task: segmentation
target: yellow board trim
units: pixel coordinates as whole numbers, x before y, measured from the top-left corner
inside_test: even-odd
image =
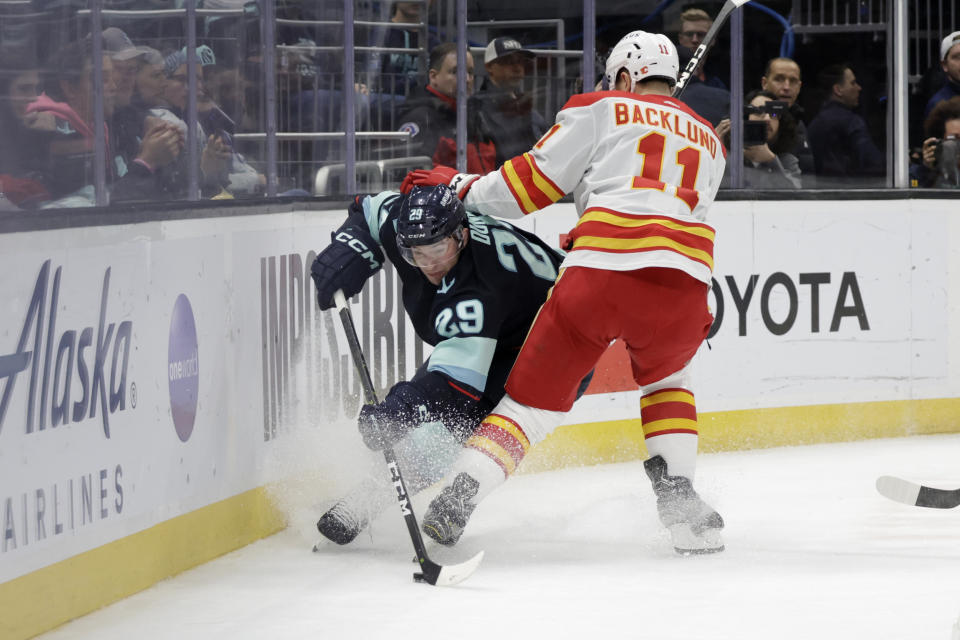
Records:
[[[700,413],[698,417],[699,451],[703,453],[894,437],[960,432],[960,398],[947,398],[806,406]],[[531,449],[517,473],[531,473],[567,467],[630,461],[647,457],[639,414],[636,419],[562,426]]]
[[[142,531],[1,584],[0,601],[4,614],[0,616],[0,639],[19,640],[32,637],[147,588],[162,580],[282,530],[286,525],[284,517],[271,501],[266,488],[257,488],[166,521]]]
[[[270,500],[267,488],[257,488],[173,519],[0,585],[0,600],[4,613],[0,617],[0,639],[16,640],[29,638],[149,587],[159,581],[279,531],[285,526],[283,515]],[[711,452],[956,432],[960,429],[960,398],[949,398],[807,406],[701,413],[698,420],[700,452]],[[647,456],[639,414],[636,419],[562,426],[532,450],[517,471],[528,473],[566,467],[641,460]],[[508,465],[514,461],[505,450],[500,451]]]

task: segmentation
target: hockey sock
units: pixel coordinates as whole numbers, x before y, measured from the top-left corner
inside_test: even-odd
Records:
[[[507,478],[499,464],[482,452],[471,448],[465,448],[453,465],[447,476],[449,478],[455,478],[461,473],[466,473],[479,483],[479,487],[476,496],[472,498],[473,503],[477,504],[496,488],[505,482]]]
[[[685,477],[692,481],[695,473],[698,436],[696,409],[693,394],[685,389],[679,388],[669,388],[651,392],[641,398],[641,415],[647,450],[651,458],[660,454],[667,463],[670,475]]]

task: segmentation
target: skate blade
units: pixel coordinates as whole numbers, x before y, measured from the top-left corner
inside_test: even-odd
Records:
[[[690,525],[685,523],[680,523],[668,527],[676,553],[683,556],[712,554],[724,551],[725,547],[719,529],[704,529],[699,533],[695,533]]]

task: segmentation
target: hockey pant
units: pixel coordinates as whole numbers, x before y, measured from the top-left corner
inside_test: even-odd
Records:
[[[612,271],[577,267],[564,270],[535,320],[506,384],[507,394],[466,442],[466,449],[454,465],[448,479],[465,470],[481,483],[478,501],[515,470],[531,447],[551,433],[573,405],[578,384],[614,339],[623,339],[630,357],[633,377],[642,390],[640,414],[649,455],[663,455],[672,475],[683,475],[693,480],[698,436],[695,404],[688,375],[689,364],[709,330],[713,319],[707,307],[708,285],[677,269],[647,268],[630,271]]]

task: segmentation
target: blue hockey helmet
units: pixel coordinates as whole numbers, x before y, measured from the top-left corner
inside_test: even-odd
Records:
[[[405,260],[415,265],[412,248],[435,244],[450,236],[455,236],[458,244],[462,246],[464,228],[467,220],[464,206],[453,190],[445,185],[414,187],[402,202],[397,223],[397,244]]]

